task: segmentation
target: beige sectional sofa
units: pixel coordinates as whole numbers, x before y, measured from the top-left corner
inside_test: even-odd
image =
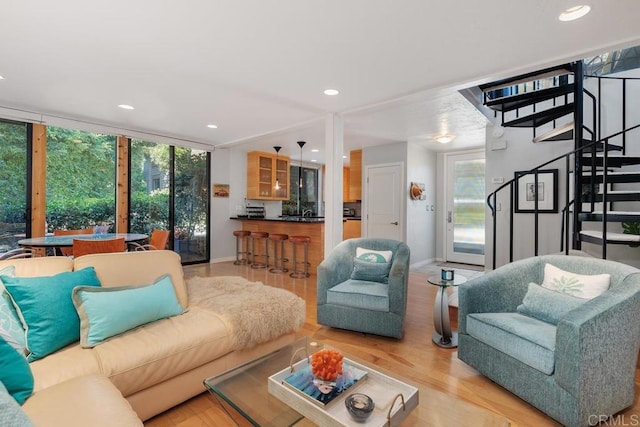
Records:
[[[23,405],[23,409],[36,426],[136,425],[204,391],[203,380],[278,348],[294,339],[295,331],[304,323],[304,315],[292,320],[288,331],[280,331],[268,340],[243,349],[238,347],[227,319],[206,307],[190,304],[188,292],[179,256],[171,251],[149,251],[143,252],[87,255],[74,260],[64,257],[48,257],[0,262],[0,269],[10,264],[15,266],[15,275],[25,277],[53,275],[62,272],[94,267],[102,287],[149,284],[166,273],[171,276],[179,303],[187,309],[184,314],[160,320],[141,326],[110,339],[92,348],[83,348],[76,343],[30,364],[34,379],[34,392]],[[304,300],[281,289],[286,304],[304,314]]]

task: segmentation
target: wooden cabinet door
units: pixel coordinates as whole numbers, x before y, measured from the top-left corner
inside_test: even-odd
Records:
[[[288,200],[289,196],[289,158],[285,156],[276,156],[269,153],[259,152],[249,152],[247,160],[247,199],[277,200]],[[276,181],[279,188],[276,190]]]
[[[343,220],[343,240],[361,237],[361,220]]]

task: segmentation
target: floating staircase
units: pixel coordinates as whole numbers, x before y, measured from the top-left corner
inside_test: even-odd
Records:
[[[625,154],[627,133],[640,125],[633,126],[602,138],[598,128],[601,118],[600,81],[595,95],[585,88],[582,61],[562,65],[480,86],[483,96],[483,105],[493,110],[501,119],[502,127],[533,128],[533,143],[550,143],[573,140],[573,151],[531,169],[531,173],[553,167],[553,162],[558,161],[555,167],[565,170],[565,183],[571,180],[574,188],[582,189],[576,200],[570,200],[563,210],[563,233],[567,233],[563,238],[568,252],[570,241],[573,249],[581,249],[582,241],[602,246],[602,257],[606,259],[606,248],[608,244],[621,244],[636,247],[640,242],[640,236],[608,231],[608,223],[640,222],[640,173],[640,157]],[[514,179],[500,186],[487,200],[494,217],[494,242],[496,242],[496,194],[502,190],[511,188],[511,245],[513,246]],[[537,256],[538,212],[536,203],[535,216],[535,244]],[[626,93],[620,95],[623,116],[626,116]],[[608,77],[598,76],[586,78],[604,79]],[[636,123],[640,123],[640,117],[631,119]],[[584,124],[585,116],[589,117],[589,124]],[[622,87],[626,92],[626,80]],[[494,243],[494,268],[495,264],[495,247]],[[513,247],[509,251],[512,258]]]

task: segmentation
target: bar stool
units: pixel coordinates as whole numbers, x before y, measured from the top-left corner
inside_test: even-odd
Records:
[[[269,240],[273,241],[274,254],[273,259],[273,268],[270,269],[269,272],[274,273],[284,273],[288,271],[284,266],[284,262],[288,262],[288,259],[284,257],[284,241],[290,237],[286,234],[279,234],[271,233],[269,236]],[[278,246],[280,246],[280,256],[278,256]]]
[[[305,278],[309,277],[308,269],[309,265],[308,258],[308,245],[311,240],[309,236],[290,236],[289,239],[293,246],[293,261],[292,265],[293,271],[290,275],[290,277],[297,278]],[[297,247],[304,244],[304,256],[303,261],[297,261]],[[298,270],[298,265],[302,265],[302,270]]]
[[[248,251],[249,245],[249,239],[251,232],[246,230],[236,230],[232,232],[236,239],[236,259],[233,264],[236,265],[244,265],[250,263],[249,257],[252,253]],[[244,250],[241,249],[244,248]]]
[[[265,232],[254,231],[250,233],[252,243],[251,258],[251,268],[260,269],[268,267],[269,257],[268,241],[269,233]],[[264,253],[260,254],[256,252],[256,240],[260,241],[264,241]],[[255,258],[263,258],[265,262],[257,262]]]

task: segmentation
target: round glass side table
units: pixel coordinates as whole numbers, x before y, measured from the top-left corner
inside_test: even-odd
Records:
[[[451,330],[448,305],[448,297],[447,288],[458,286],[468,280],[463,275],[456,274],[453,280],[443,280],[439,277],[432,277],[428,278],[428,283],[439,287],[435,300],[433,316],[434,320],[435,331],[432,336],[433,342],[440,347],[447,348],[455,348],[458,344],[458,339],[457,332]]]

